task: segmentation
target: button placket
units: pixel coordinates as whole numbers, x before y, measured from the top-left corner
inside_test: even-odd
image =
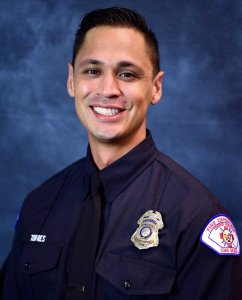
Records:
[[[25,271],[29,271],[31,267],[31,263],[30,262],[26,262],[24,265],[24,269]]]

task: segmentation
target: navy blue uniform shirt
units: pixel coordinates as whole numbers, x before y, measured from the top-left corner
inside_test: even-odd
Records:
[[[124,156],[99,172],[105,193],[105,219],[102,236],[95,264],[95,281],[93,285],[93,299],[106,300],[132,299],[137,300],[208,300],[212,299],[227,300],[242,300],[242,276],[240,255],[219,255],[213,248],[213,235],[207,245],[200,240],[203,231],[210,230],[212,235],[219,227],[212,220],[204,230],[210,219],[226,215],[225,210],[213,196],[191,175],[171,159],[157,150],[150,134],[144,141]],[[2,300],[62,300],[65,292],[67,278],[66,263],[71,242],[82,211],[82,206],[89,192],[90,177],[95,167],[89,150],[86,157],[78,161],[51,178],[29,194],[24,203],[17,226],[12,249],[2,271]],[[160,212],[165,226],[159,232],[159,246],[139,250],[130,239],[138,226],[137,222],[143,214],[150,210]],[[88,232],[83,237],[83,244],[88,237]],[[231,243],[225,250],[234,249]]]

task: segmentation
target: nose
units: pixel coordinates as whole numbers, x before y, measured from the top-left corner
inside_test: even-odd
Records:
[[[116,74],[110,73],[106,73],[108,74],[104,74],[100,79],[99,86],[97,92],[98,95],[101,95],[107,98],[111,98],[120,96],[121,95],[121,91],[119,85],[118,80],[115,75]]]

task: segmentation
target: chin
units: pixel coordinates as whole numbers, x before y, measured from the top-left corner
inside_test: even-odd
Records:
[[[123,138],[118,135],[113,135],[109,134],[111,135],[100,135],[96,136],[96,139],[100,141],[100,142],[107,143],[112,143],[117,142]]]
[[[94,130],[92,132],[92,136],[97,139],[104,140],[111,140],[119,137],[122,136],[122,132],[121,132],[118,130],[113,128],[113,129],[104,129],[98,128],[100,129]]]

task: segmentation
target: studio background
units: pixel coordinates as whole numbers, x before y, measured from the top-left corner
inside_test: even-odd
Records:
[[[75,115],[73,101],[66,92],[67,64],[71,59],[74,35],[82,16],[91,9],[112,6],[125,6],[136,10],[145,16],[150,26],[156,32],[160,45],[161,68],[165,71],[163,95],[160,103],[150,109],[148,123],[158,148],[173,158],[200,179],[220,200],[229,211],[239,234],[242,239],[242,119],[241,115],[242,107],[242,6],[239,0],[229,1],[225,0],[209,1],[156,0],[122,1],[34,0],[0,0],[0,122],[1,138],[0,151],[1,155],[0,166],[0,265],[10,249],[16,219],[26,194],[53,174],[84,155],[86,151],[87,141],[86,134]]]

